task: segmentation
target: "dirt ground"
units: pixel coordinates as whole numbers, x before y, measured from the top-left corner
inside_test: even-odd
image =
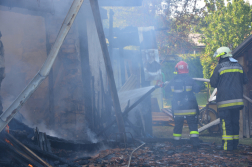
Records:
[[[153,136],[160,138],[172,138],[173,134],[173,127],[169,126],[153,126]],[[200,137],[199,138],[204,142],[215,142],[215,143],[220,145],[222,140],[221,139],[221,134],[219,133],[213,134],[209,134],[207,130],[203,131],[205,132],[200,133]],[[238,141],[240,142],[238,143],[242,144],[252,146],[252,140],[247,138],[244,138]],[[189,138],[189,129],[188,127],[184,127],[182,133],[182,138]]]
[[[147,143],[134,152],[131,159],[130,166],[135,167],[162,167],[166,166],[181,167],[194,166],[203,167],[208,166],[216,167],[229,166],[252,166],[252,147],[245,145],[239,145],[238,150],[233,151],[229,151],[217,150],[215,143],[202,143],[200,149],[194,150],[190,144],[183,144],[182,146],[174,147],[172,142],[158,142],[154,143]],[[86,160],[77,163],[81,164],[85,163],[84,167],[126,167],[129,163],[130,156],[133,150],[137,148],[132,146],[127,148],[117,148],[104,150]],[[140,143],[137,145],[141,145]]]
[[[186,126],[183,130],[182,139],[183,137],[183,145],[174,147],[172,140],[173,127],[162,126],[153,127],[153,134],[157,139],[153,138],[150,140],[144,142],[146,143],[139,148],[138,147],[143,143],[137,142],[132,143],[134,144],[128,145],[125,148],[121,146],[120,147],[103,150],[87,159],[76,162],[85,167],[127,167],[129,163],[131,167],[161,167],[168,166],[181,167],[194,166],[202,167],[209,166],[213,167],[232,166],[252,166],[252,141],[249,139],[242,139],[238,147],[238,150],[230,151],[224,151],[219,148],[221,141],[221,134],[216,134],[212,136],[206,132],[202,133],[200,138],[203,142],[199,148],[195,149],[190,145],[189,134],[189,130]],[[131,156],[132,150],[136,151]],[[131,159],[130,164],[129,161],[130,157]]]

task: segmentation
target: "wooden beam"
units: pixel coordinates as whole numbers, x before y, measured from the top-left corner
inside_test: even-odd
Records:
[[[124,121],[122,115],[121,109],[117,92],[114,77],[111,63],[107,46],[105,38],[105,34],[104,34],[102,22],[99,9],[98,1],[96,0],[90,0],[91,7],[95,22],[98,35],[101,47],[104,60],[108,78],[109,83],[112,97],[113,101],[114,108],[116,117],[117,124],[118,126],[119,132],[123,134],[123,138],[125,139],[125,130]]]
[[[0,142],[1,148],[5,148],[5,150],[13,156],[13,158],[20,162],[22,164],[24,164],[29,165],[25,163],[29,163],[28,162],[31,164],[37,167],[43,167],[43,165],[42,165],[37,161],[29,156],[18,148],[16,147],[14,143],[12,145],[4,141],[0,140]],[[5,147],[2,147],[3,146]]]
[[[242,139],[244,135],[243,134],[243,128],[244,130],[243,121],[243,110],[240,110],[240,114],[239,127],[239,139]]]
[[[113,31],[113,19],[114,13],[112,9],[110,9],[109,14],[109,52],[111,60],[113,61],[113,42],[114,38]]]
[[[49,167],[53,167],[52,166],[38,156],[28,148],[20,142],[10,134],[6,133],[7,136],[13,140],[11,141],[13,141],[23,149],[24,149],[25,152],[34,159],[39,162],[45,166]]]
[[[94,127],[92,125],[92,120],[95,118],[92,118],[92,98],[89,97],[92,97],[91,84],[91,73],[90,66],[89,53],[88,44],[87,25],[87,19],[88,15],[87,11],[88,11],[87,7],[87,3],[80,8],[79,14],[77,17],[78,29],[80,45],[80,53],[81,65],[82,79],[83,89],[84,107],[86,119],[91,130],[94,130]]]
[[[121,78],[121,85],[123,86],[125,84],[126,80],[125,73],[125,69],[124,56],[124,52],[122,51],[124,51],[122,47],[120,47],[119,50],[119,56],[120,64]]]

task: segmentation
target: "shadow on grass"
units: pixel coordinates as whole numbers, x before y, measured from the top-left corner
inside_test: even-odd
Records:
[[[160,138],[173,138],[173,128],[175,127],[167,126],[153,126],[153,136]],[[206,130],[201,133],[199,138],[204,142],[208,142],[215,143],[218,145],[220,145],[222,142],[221,134],[211,134]],[[239,142],[241,144],[252,146],[252,140],[249,138],[242,138],[244,139],[240,139]],[[189,135],[190,134],[189,129],[188,127],[183,127],[182,136],[182,138],[190,138]]]

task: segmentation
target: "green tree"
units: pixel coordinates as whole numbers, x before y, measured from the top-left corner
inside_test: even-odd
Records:
[[[227,6],[224,5],[224,0],[218,0],[214,2],[213,0],[205,0],[208,9],[206,15],[200,25],[200,33],[203,34],[201,43],[202,41],[206,46],[204,54],[201,57],[201,63],[203,67],[203,73],[205,78],[210,78],[216,65],[218,63],[216,59],[212,57],[214,53],[219,47],[224,46],[230,47],[231,50],[235,48],[247,37],[251,34],[251,7],[248,3],[243,0],[233,0],[231,4],[231,2],[227,2]]]
[[[189,68],[189,75],[194,78],[201,78],[203,77],[202,70],[202,66],[200,62],[200,54],[186,54],[181,56],[182,60],[186,62],[188,64]],[[176,74],[174,74],[175,70],[175,65],[180,61],[166,61],[161,64],[162,70],[163,74],[164,73],[166,81],[170,81]]]
[[[164,27],[168,29],[161,31],[157,32],[157,36],[158,48],[161,55],[184,54],[192,53],[196,46],[195,45],[189,38],[189,34],[194,33],[192,31],[196,25],[198,25],[200,19],[203,15],[203,10],[204,12],[205,7],[199,8],[197,8],[197,0],[187,0],[183,1],[175,0],[171,0],[171,3],[170,10],[168,10],[166,15],[161,15],[157,17],[156,18],[158,25],[158,27]]]

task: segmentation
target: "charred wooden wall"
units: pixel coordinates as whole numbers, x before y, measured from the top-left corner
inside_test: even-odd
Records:
[[[85,111],[83,99],[83,90],[82,74],[80,52],[80,41],[78,31],[77,23],[75,22],[64,42],[61,48],[51,74],[40,86],[27,102],[21,111],[29,125],[35,125],[44,124],[46,128],[54,130],[61,136],[78,139],[87,138],[86,131]],[[47,57],[49,51],[54,42],[67,12],[60,14],[45,13],[40,16],[29,14],[29,10],[26,14],[16,13],[11,11],[0,11],[1,15],[0,22],[0,30],[3,35],[2,40],[4,44],[6,63],[6,77],[3,82],[1,95],[2,94],[4,101],[4,110],[8,107],[15,98],[25,87],[40,69]]]
[[[243,53],[238,59],[239,63],[243,66],[245,73],[246,73],[249,80],[249,82],[245,85],[244,86],[244,95],[245,95],[250,98],[252,98],[252,59],[252,49],[249,49]],[[246,100],[244,100],[244,106],[245,106],[241,112],[240,117],[241,115],[240,122],[240,131],[243,131],[239,133],[246,137],[246,138],[250,138],[250,136],[252,133],[252,104],[250,103]]]
[[[108,88],[108,83],[106,71],[104,62],[104,58],[103,58],[100,44],[95,24],[94,19],[89,1],[85,1],[83,5],[84,9],[86,12],[87,20],[86,18],[87,32],[88,46],[89,56],[89,60],[91,76],[92,104],[92,111],[88,111],[89,113],[87,114],[92,115],[92,120],[89,124],[90,128],[95,131],[99,131],[99,130],[104,128],[110,121],[111,119],[112,105],[110,91]]]
[[[63,135],[70,135],[71,137],[80,138],[86,137],[85,134],[85,115],[83,99],[83,90],[82,74],[80,52],[80,43],[77,24],[75,23],[72,27],[65,40],[61,48],[57,59],[55,64],[53,68],[53,82],[54,102],[53,107],[54,105],[55,118],[54,123],[52,119],[50,122],[55,124],[54,129]],[[53,15],[48,15],[45,17],[46,21],[46,27],[49,45],[53,45],[58,32],[64,18],[56,17]],[[50,110],[48,104],[45,112]],[[49,104],[52,101],[47,100]],[[50,95],[50,92],[47,93]],[[64,131],[60,130],[63,129]]]
[[[43,17],[24,14],[12,12],[12,10],[6,11],[0,11],[0,30],[2,33],[2,41],[4,46],[5,54],[5,67],[6,76],[2,83],[1,94],[3,98],[4,106],[4,110],[13,102],[18,95],[25,87],[37,73],[46,59],[47,55],[46,49],[45,22]],[[41,112],[41,108],[43,108],[45,100],[47,96],[47,92],[48,80],[46,79],[28,101],[21,110],[21,112],[26,118],[30,120],[30,123],[40,122],[40,124],[45,117],[45,115]]]
[[[43,124],[46,128],[54,130],[61,136],[77,139],[88,138],[86,132],[88,127],[94,131],[99,131],[105,127],[113,118],[112,102],[103,58],[95,24],[89,1],[85,1],[74,23],[61,48],[52,70],[49,76],[36,91],[21,110],[22,113],[29,124],[34,125]],[[7,11],[0,8],[1,16],[6,16],[0,18],[0,29],[3,35],[3,41],[6,51],[6,77],[3,82],[2,93],[6,109],[16,97],[24,88],[35,75],[43,64],[55,40],[62,23],[67,12],[70,0],[66,1],[56,2],[54,12],[48,13],[41,11],[35,14],[24,7],[22,10],[13,10]],[[128,79],[133,72],[134,67],[128,67],[126,74]],[[106,19],[107,15],[106,11],[100,7],[102,19]],[[60,13],[56,13],[58,8],[60,8]],[[125,63],[129,66],[135,63]],[[63,11],[62,5],[67,9]]]

